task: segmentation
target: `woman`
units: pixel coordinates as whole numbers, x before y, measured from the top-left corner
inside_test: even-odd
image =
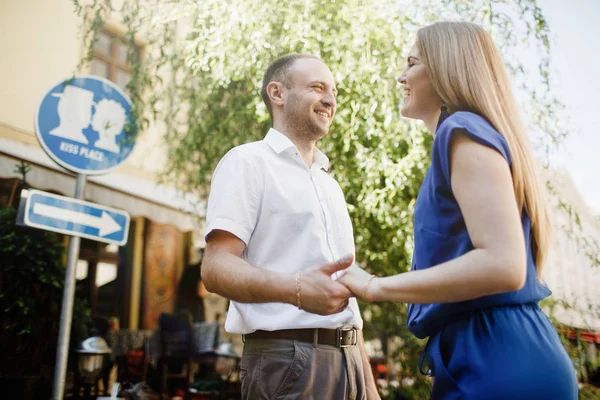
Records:
[[[185,268],[180,279],[176,294],[174,314],[179,314],[183,313],[191,315],[192,323],[201,322],[205,322],[205,316],[204,299],[207,297],[208,293],[201,279],[200,270],[200,262],[189,266]]]
[[[538,306],[538,302],[550,294],[550,290],[539,281],[550,241],[551,227],[532,152],[511,91],[511,85],[498,51],[489,35],[480,27],[471,23],[442,22],[418,30],[416,43],[409,53],[407,66],[399,79],[405,95],[401,113],[405,118],[421,119],[435,136],[430,167],[423,182],[415,207],[414,224],[415,247],[411,272],[376,279],[358,267],[353,267],[340,279],[358,296],[369,301],[408,302],[408,327],[419,338],[430,337],[425,351],[431,375],[435,376],[432,399],[544,399],[569,400],[577,398],[577,384],[574,369],[550,321]]]

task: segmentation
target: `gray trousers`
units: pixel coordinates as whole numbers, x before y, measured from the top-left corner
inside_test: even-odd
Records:
[[[276,399],[347,400],[366,400],[364,372],[358,345],[342,348],[326,345],[315,346],[311,343],[290,340],[260,339],[246,340],[241,361],[242,400]]]

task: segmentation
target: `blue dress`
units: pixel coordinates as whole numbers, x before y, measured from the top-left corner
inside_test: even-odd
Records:
[[[409,304],[407,326],[416,337],[429,339],[425,352],[431,372],[435,377],[432,399],[481,399],[576,400],[578,391],[575,370],[552,324],[538,306],[538,302],[551,294],[550,290],[537,279],[535,262],[531,244],[530,219],[524,211],[521,219],[527,248],[527,276],[525,286],[517,291],[487,296],[463,302],[440,304]],[[508,146],[503,136],[483,117],[469,112],[457,112],[449,116],[445,114],[441,117],[433,144],[431,165],[422,184],[415,206],[414,226],[415,246],[411,270],[425,269],[456,258],[473,249],[463,217],[450,185],[449,146],[452,133],[455,129],[463,129],[469,138],[499,152],[510,165],[511,160]]]

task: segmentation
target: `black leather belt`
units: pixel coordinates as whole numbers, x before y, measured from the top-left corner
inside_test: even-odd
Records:
[[[292,340],[312,343],[316,344],[329,345],[342,348],[356,345],[357,341],[358,333],[356,328],[349,328],[345,329],[341,328],[333,329],[328,329],[317,328],[313,329],[294,329],[271,331],[267,331],[259,330],[247,335],[243,335],[243,341],[258,339],[269,339]]]

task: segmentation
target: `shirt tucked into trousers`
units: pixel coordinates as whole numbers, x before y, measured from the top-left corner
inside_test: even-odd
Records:
[[[255,267],[291,274],[336,260],[348,254],[354,254],[354,242],[352,225],[340,185],[326,172],[330,160],[316,148],[312,165],[308,166],[291,140],[272,128],[264,140],[236,147],[223,157],[214,173],[208,203],[205,235],[216,229],[230,232],[246,244],[242,258]],[[247,338],[242,357],[242,390],[244,399],[365,399],[364,378],[359,348],[355,345],[344,348],[294,340]],[[290,304],[278,303],[245,304],[231,301],[224,328],[230,333],[246,335],[258,331],[274,331],[321,328],[325,329],[350,328],[362,329],[363,322],[355,298],[351,298],[348,305],[342,312],[326,316],[309,313]]]

